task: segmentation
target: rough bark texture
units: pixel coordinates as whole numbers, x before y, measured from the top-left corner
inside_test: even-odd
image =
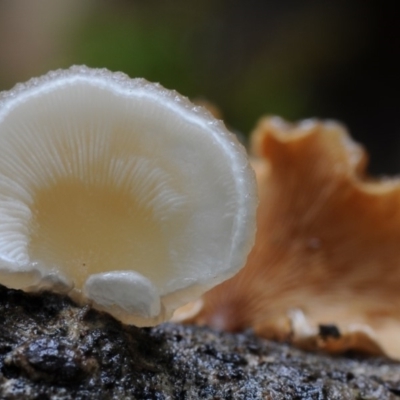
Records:
[[[348,357],[334,357],[303,352],[286,345],[261,340],[249,332],[238,334],[219,333],[205,328],[167,324],[151,329],[140,329],[123,325],[108,316],[85,307],[79,307],[67,298],[54,294],[30,295],[0,286],[0,399],[210,399],[383,399],[400,399],[400,364],[385,359]]]

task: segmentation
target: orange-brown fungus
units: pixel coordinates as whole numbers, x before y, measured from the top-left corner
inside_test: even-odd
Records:
[[[190,321],[232,331],[253,327],[260,336],[289,340],[308,348],[322,348],[333,353],[352,349],[375,353],[383,352],[400,358],[400,181],[395,179],[375,181],[365,177],[366,156],[362,148],[353,142],[343,127],[335,122],[305,121],[296,125],[290,125],[278,118],[265,118],[260,122],[252,136],[252,147],[260,197],[256,243],[245,268],[234,277],[205,294],[201,311]]]

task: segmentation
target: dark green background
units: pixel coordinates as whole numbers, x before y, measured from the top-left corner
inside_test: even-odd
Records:
[[[247,135],[262,114],[277,114],[292,120],[311,117],[337,119],[347,124],[354,138],[366,145],[371,155],[371,171],[375,173],[397,173],[400,169],[399,101],[398,97],[399,81],[400,32],[397,13],[384,2],[364,1],[301,1],[287,0],[265,1],[206,0],[202,1],[166,0],[115,0],[111,1],[39,0],[0,0],[0,89],[8,89],[14,84],[52,69],[78,64],[124,71],[132,77],[141,76],[176,90],[192,98],[206,98],[219,106],[228,125]]]

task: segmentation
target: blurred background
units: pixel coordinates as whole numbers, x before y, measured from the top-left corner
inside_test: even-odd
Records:
[[[141,76],[195,99],[206,99],[219,106],[226,124],[247,136],[261,115],[276,114],[291,120],[313,117],[336,119],[347,125],[353,137],[367,148],[370,154],[370,171],[375,174],[400,173],[400,130],[398,119],[400,108],[399,91],[400,27],[396,3],[361,0],[320,1],[316,0],[112,0],[0,0],[0,90],[9,89],[15,84],[54,69],[79,64],[122,71],[133,77]]]

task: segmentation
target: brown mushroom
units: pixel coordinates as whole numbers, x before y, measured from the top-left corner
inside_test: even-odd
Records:
[[[353,142],[343,127],[337,122],[310,120],[292,126],[278,118],[263,118],[252,135],[252,147],[255,157],[253,164],[256,171],[260,200],[256,241],[245,268],[234,277],[211,290],[202,297],[203,305],[192,321],[227,330],[240,330],[251,326],[262,336],[293,340],[306,347],[323,348],[335,352],[351,349],[380,353],[382,348],[390,355],[400,357],[400,290],[400,185],[398,179],[373,180],[365,175],[367,157],[361,146]],[[332,338],[322,335],[318,325],[324,326],[333,324],[339,333]]]

